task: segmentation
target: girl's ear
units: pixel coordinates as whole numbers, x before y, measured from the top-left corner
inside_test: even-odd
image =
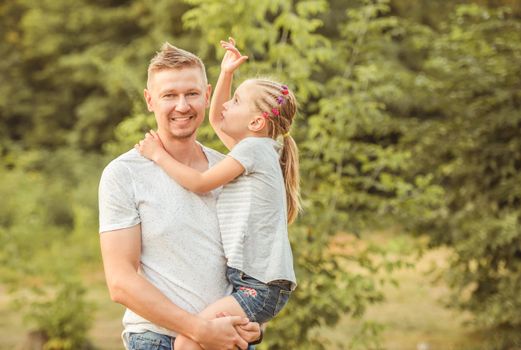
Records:
[[[260,116],[255,116],[257,117],[252,118],[248,125],[248,129],[253,132],[257,132],[262,131],[266,126],[267,128],[267,121],[264,117]]]

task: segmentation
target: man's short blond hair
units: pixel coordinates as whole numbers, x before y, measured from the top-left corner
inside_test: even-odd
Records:
[[[168,69],[199,68],[201,72],[205,86],[207,85],[207,78],[204,64],[200,58],[194,54],[185,50],[176,47],[165,41],[161,48],[151,60],[148,69],[148,75],[147,86],[149,86],[151,76],[156,72]]]

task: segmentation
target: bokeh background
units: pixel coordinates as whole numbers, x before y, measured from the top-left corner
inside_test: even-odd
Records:
[[[199,54],[207,64],[210,82],[215,83],[222,54],[218,41],[232,35],[249,60],[237,75],[237,82],[254,75],[268,75],[282,80],[298,94],[300,113],[292,131],[301,151],[303,213],[290,230],[299,285],[287,308],[270,324],[261,349],[394,349],[401,350],[458,349],[521,349],[521,5],[520,0],[155,0],[0,0],[0,349],[122,349],[120,338],[122,307],[111,302],[104,283],[97,232],[97,187],[101,171],[108,161],[131,147],[155,123],[142,98],[148,61],[165,41]],[[208,145],[224,150],[207,124],[198,135]]]

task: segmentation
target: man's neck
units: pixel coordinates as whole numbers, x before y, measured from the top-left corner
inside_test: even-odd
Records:
[[[206,160],[202,152],[201,147],[196,143],[196,139],[195,134],[189,138],[181,139],[171,138],[164,137],[160,134],[161,139],[166,150],[172,157],[181,163],[192,167],[196,164]]]

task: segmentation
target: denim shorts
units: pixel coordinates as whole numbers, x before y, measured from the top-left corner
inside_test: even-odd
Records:
[[[250,321],[264,323],[270,320],[277,315],[288,302],[291,292],[291,282],[283,280],[274,281],[267,284],[256,279],[235,268],[227,267],[227,276],[233,287],[233,291],[232,295],[238,302],[246,314]]]

